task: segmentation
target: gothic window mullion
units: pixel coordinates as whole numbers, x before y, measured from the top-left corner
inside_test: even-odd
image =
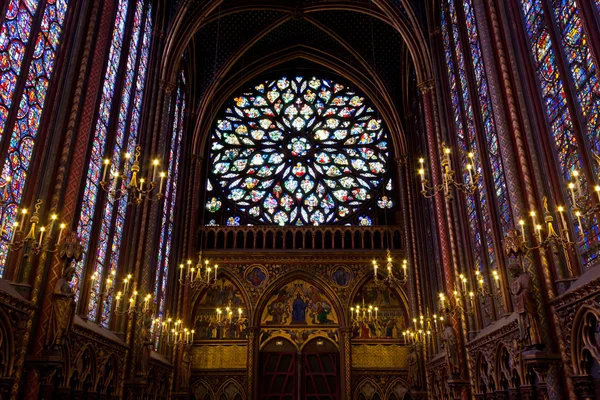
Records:
[[[596,66],[598,66],[600,59],[600,4],[600,0],[574,0],[576,5],[581,11],[581,17],[583,21],[584,29],[589,39],[587,43],[592,53]],[[597,75],[600,75],[600,72],[596,71]]]

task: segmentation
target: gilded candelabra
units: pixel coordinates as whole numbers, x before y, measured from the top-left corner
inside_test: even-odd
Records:
[[[132,157],[131,153],[126,153],[122,172],[119,172],[118,166],[111,168],[111,163],[109,158],[103,159],[103,166],[102,179],[99,186],[110,195],[114,199],[118,200],[126,196],[130,204],[140,204],[145,197],[152,201],[159,201],[164,197],[163,192],[164,181],[166,177],[166,173],[158,170],[161,162],[157,159],[152,160],[152,174],[148,175],[148,179],[139,177],[141,170],[139,159],[141,152],[141,147],[137,145],[133,158],[133,163],[128,171],[129,164]],[[158,192],[155,197],[151,197],[153,192],[158,185]],[[129,182],[125,182],[129,173],[130,172]],[[122,185],[118,186],[121,179]]]
[[[477,181],[480,177],[475,166],[475,162],[474,153],[470,152],[467,155],[468,161],[465,167],[469,177],[463,182],[456,181],[454,177],[455,172],[452,168],[451,157],[451,150],[442,144],[444,150],[441,159],[441,163],[443,174],[442,184],[430,186],[426,176],[425,161],[424,157],[419,159],[420,166],[418,171],[421,183],[421,192],[424,197],[431,198],[441,191],[448,195],[452,186],[461,192],[470,194],[474,193],[477,187]]]
[[[207,287],[212,286],[217,280],[219,266],[215,263],[214,268],[214,277],[212,273],[214,267],[211,267],[208,259],[204,260],[204,267],[202,264],[202,254],[200,253],[196,266],[193,266],[191,260],[187,261],[186,265],[180,263],[179,283],[183,286],[189,286],[194,290],[198,290]]]
[[[402,273],[400,277],[395,277],[393,270],[393,262],[390,249],[388,247],[387,252],[387,262],[386,266],[387,274],[383,279],[378,279],[378,271],[379,267],[376,260],[372,260],[374,272],[374,283],[377,285],[390,284],[403,285],[407,283],[408,277],[408,261],[405,259],[402,264]]]

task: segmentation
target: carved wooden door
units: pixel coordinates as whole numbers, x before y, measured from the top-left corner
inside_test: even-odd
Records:
[[[297,353],[293,352],[283,353],[285,352],[261,352],[259,367],[260,367],[259,391],[261,400],[297,400]]]

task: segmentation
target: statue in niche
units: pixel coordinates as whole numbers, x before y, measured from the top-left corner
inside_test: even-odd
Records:
[[[442,340],[446,357],[447,368],[449,376],[455,376],[460,375],[460,366],[458,350],[458,344],[455,332],[448,318],[444,322],[444,328],[442,334]]]
[[[142,320],[141,341],[139,346],[138,363],[138,374],[143,375],[147,375],[149,370],[150,356],[152,349],[153,344],[150,336],[150,332],[152,320],[152,309],[148,308],[142,315]]]
[[[68,266],[64,271],[62,276],[58,280],[55,285],[52,297],[52,315],[50,329],[47,342],[48,347],[55,349],[63,345],[66,338],[71,328],[75,310],[74,295],[70,284],[75,274],[75,266]]]
[[[418,363],[418,358],[416,346],[410,346],[410,352],[408,358],[408,382],[411,387],[418,387],[419,368]]]
[[[534,297],[532,291],[533,285],[531,276],[521,268],[520,264],[515,263],[508,266],[514,280],[511,289],[514,299],[514,307],[518,317],[519,333],[520,343],[526,348],[543,347],[543,343],[540,325]]]
[[[302,297],[300,293],[298,293],[296,298],[292,304],[292,323],[306,323],[306,309],[308,304]]]
[[[192,365],[192,361],[191,344],[186,344],[182,357],[181,364],[181,388],[188,388],[189,386],[191,374]]]

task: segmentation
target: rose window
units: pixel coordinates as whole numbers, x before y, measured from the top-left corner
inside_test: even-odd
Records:
[[[211,182],[216,184],[228,204],[253,221],[281,225],[290,224],[303,225],[341,222],[361,210],[377,206],[380,201],[388,166],[389,155],[388,134],[383,124],[365,98],[345,86],[326,79],[300,77],[289,79],[284,77],[278,80],[267,81],[236,97],[218,120],[212,134],[210,153]],[[220,201],[214,198],[207,201],[207,209],[213,213],[221,207]]]

